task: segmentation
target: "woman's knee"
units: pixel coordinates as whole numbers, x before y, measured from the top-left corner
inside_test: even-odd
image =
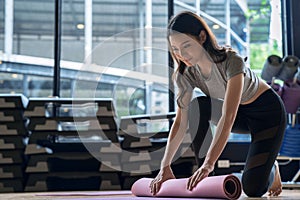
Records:
[[[266,192],[265,190],[262,190],[262,188],[257,188],[254,186],[249,186],[247,187],[243,186],[243,190],[245,194],[249,197],[259,197],[263,196]]]
[[[260,197],[264,195],[267,191],[267,187],[266,186],[262,184],[262,179],[261,181],[260,177],[256,177],[252,176],[253,177],[247,177],[243,176],[242,179],[242,184],[244,193],[249,197]]]

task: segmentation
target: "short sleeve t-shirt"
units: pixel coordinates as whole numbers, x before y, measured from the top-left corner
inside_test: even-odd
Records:
[[[243,72],[244,76],[244,86],[242,94],[241,103],[248,101],[256,92],[259,86],[259,79],[250,68],[246,67],[245,64],[244,59],[235,52],[229,51],[227,54],[227,59],[221,63],[216,64],[214,63],[212,67],[210,75],[207,78],[202,75],[200,67],[196,65],[196,66],[187,67],[184,72],[184,76],[191,86],[187,88],[189,92],[196,87],[200,89],[204,94],[213,98],[220,99],[224,99],[228,80],[234,76]]]

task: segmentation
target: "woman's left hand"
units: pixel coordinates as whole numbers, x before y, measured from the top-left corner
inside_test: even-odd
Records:
[[[214,167],[213,165],[205,164],[204,164],[196,171],[195,171],[193,175],[188,179],[187,188],[188,190],[192,190],[200,181],[207,177],[208,177],[209,174],[213,171]]]

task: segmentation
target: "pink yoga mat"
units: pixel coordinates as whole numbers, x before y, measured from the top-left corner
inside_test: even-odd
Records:
[[[159,191],[155,196],[158,197],[187,197],[210,198],[217,198],[238,199],[241,195],[242,189],[240,181],[236,176],[232,175],[222,175],[220,176],[214,176],[208,177],[199,182],[195,188],[194,187],[192,191],[186,190],[188,178],[172,179],[168,180],[162,183],[161,187]],[[149,178],[141,178],[133,184],[131,189],[132,193],[136,196],[141,196],[150,197],[154,195],[150,191],[150,184],[153,179]]]

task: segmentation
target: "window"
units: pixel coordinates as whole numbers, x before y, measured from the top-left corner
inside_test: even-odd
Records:
[[[46,58],[53,58],[53,52],[54,30],[54,0],[44,1],[34,1],[18,0],[14,0],[13,7],[14,8],[13,13],[13,54],[31,56]]]
[[[137,113],[164,113],[168,112],[169,103],[168,84],[169,79],[168,52],[166,37],[166,29],[168,21],[168,2],[161,0],[144,1],[126,0],[122,1],[116,0],[107,1],[97,0],[79,0],[75,1],[62,1],[61,70],[60,97],[110,97],[115,99],[119,116]],[[2,80],[0,87],[1,92],[21,92],[30,97],[43,97],[52,95],[54,52],[54,27],[55,1],[16,0],[8,1],[0,0],[0,52],[1,60],[0,71]],[[229,44],[243,56],[250,56],[249,65],[259,73],[263,65],[264,60],[267,55],[274,52],[281,52],[281,39],[273,40],[272,27],[272,22],[277,22],[280,15],[280,0],[266,1],[256,1],[219,0],[213,1],[189,0],[174,1],[174,13],[184,10],[190,10],[201,15],[212,29],[221,45]],[[129,103],[137,94],[141,101],[132,104],[131,110],[127,108]],[[5,24],[5,9],[7,9],[7,15],[13,19],[12,24]],[[5,30],[12,30],[13,38],[5,37]],[[11,52],[7,52],[10,48],[4,48],[5,44],[9,46],[11,38]],[[277,10],[276,20],[270,16]],[[270,46],[278,48],[269,50]],[[12,29],[5,29],[6,25]],[[196,93],[201,96],[201,91]]]
[[[78,32],[83,35],[85,43],[90,45],[85,46],[84,58],[84,62],[83,66],[79,68],[78,73],[74,80],[73,96],[82,97],[87,93],[94,97],[110,97],[114,99],[116,104],[117,110],[119,116],[139,114],[153,114],[158,112],[163,113],[167,113],[166,107],[159,107],[155,106],[155,102],[160,101],[165,101],[164,106],[168,103],[168,53],[166,37],[167,15],[167,2],[160,0],[154,0],[150,2],[126,0],[127,1],[104,1],[96,0],[92,2],[92,11],[89,3],[81,4],[72,7],[82,10],[87,9],[83,12],[91,12],[93,15],[86,17],[80,22],[81,15],[80,13],[75,24],[82,23],[86,32]],[[64,54],[72,55],[72,47],[68,49],[64,49]],[[161,93],[165,98],[154,98],[157,93]],[[94,73],[93,80],[85,73]],[[86,93],[81,93],[83,87]],[[71,61],[75,61],[79,57],[77,57]],[[90,26],[91,30],[87,30]],[[132,100],[136,97],[136,101]]]

